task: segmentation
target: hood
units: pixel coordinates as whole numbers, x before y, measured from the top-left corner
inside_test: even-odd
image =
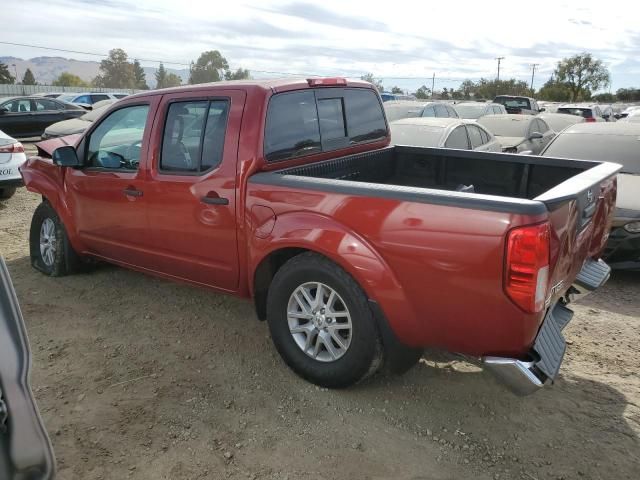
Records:
[[[67,145],[71,145],[76,146],[82,136],[79,134],[73,134],[75,135],[70,135],[51,139],[36,143],[36,148],[37,146],[39,156],[44,156],[51,157],[53,151],[59,147]]]
[[[45,134],[53,136],[61,136],[74,134],[78,133],[82,133],[92,123],[79,118],[70,119],[58,122],[51,125],[45,129]]]
[[[512,148],[517,146],[525,141],[525,137],[513,137],[499,136],[495,136],[496,139],[500,144],[503,148]]]

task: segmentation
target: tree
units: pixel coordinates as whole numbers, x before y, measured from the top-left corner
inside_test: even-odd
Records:
[[[420,86],[415,93],[416,98],[419,99],[427,99],[430,97],[431,93],[431,89],[430,89],[424,85]]]
[[[229,66],[227,61],[218,50],[211,50],[202,53],[196,62],[191,64],[191,71],[189,81],[190,84],[196,84],[214,82],[220,81],[224,78],[225,72],[229,70]]]
[[[391,93],[396,94],[402,94],[404,93],[402,89],[397,86],[393,86],[391,90]]]
[[[610,93],[599,93],[601,94],[594,95],[590,98],[594,101],[602,103],[613,103],[616,101],[616,97],[614,94]]]
[[[68,87],[87,87],[90,85],[84,81],[79,77],[75,75],[68,72],[62,72],[52,83],[53,86]]]
[[[94,85],[99,87],[116,88],[136,88],[136,80],[133,65],[128,62],[128,57],[126,53],[123,49],[116,48],[110,51],[107,59],[100,61],[100,73],[93,81]]]
[[[181,85],[182,81],[181,77],[174,73],[167,73],[164,83],[165,88],[166,87],[176,87]]]
[[[12,84],[15,82],[15,78],[10,74],[8,67],[6,64],[0,62],[0,84]]]
[[[249,70],[245,69],[239,68],[234,72],[233,72],[229,70],[226,71],[224,75],[225,80],[237,80],[248,79],[250,78],[250,74]]]
[[[22,81],[22,85],[35,85],[37,84],[35,80],[35,78],[32,72],[29,68],[27,68],[24,74]]]
[[[618,101],[625,102],[640,101],[640,89],[632,88],[619,88],[616,93],[616,97]]]
[[[559,62],[554,74],[558,81],[566,85],[570,92],[570,100],[575,101],[588,98],[590,93],[604,87],[608,86],[610,82],[610,76],[608,71],[601,60],[596,59],[589,53],[584,53],[576,55],[569,58],[565,58]]]
[[[471,80],[466,79],[468,80],[463,81],[459,87],[458,90],[462,95],[463,99],[470,99],[472,94],[474,94],[476,87],[475,83]]]
[[[158,70],[155,72],[156,86],[158,89],[166,87],[165,82],[166,82],[167,72],[162,63],[160,63]]]
[[[375,79],[372,73],[368,73],[364,75],[360,77],[362,81],[363,80],[373,84],[378,90],[379,92],[383,92],[384,88],[382,83],[380,79]]]
[[[447,88],[445,87],[444,87],[441,93],[441,98],[444,99],[448,99],[449,97],[449,92]]]
[[[571,93],[567,85],[557,81],[552,75],[549,79],[538,92],[537,97],[542,100],[558,102],[565,102],[569,101]]]
[[[142,67],[137,59],[134,61],[132,66],[135,85],[134,88],[139,89],[146,90],[150,89],[146,82],[146,75]]]

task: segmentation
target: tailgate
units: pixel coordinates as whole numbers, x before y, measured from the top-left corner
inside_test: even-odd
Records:
[[[550,295],[548,301],[552,304],[563,295],[576,278],[586,260],[599,258],[607,241],[615,209],[616,191],[616,173],[622,167],[617,164],[605,162],[595,163],[593,167],[571,178],[539,196],[535,199],[543,202],[547,207],[551,224],[551,241],[550,262],[551,274],[549,286]]]

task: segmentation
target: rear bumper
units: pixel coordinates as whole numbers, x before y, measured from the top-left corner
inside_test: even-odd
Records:
[[[482,357],[485,368],[493,373],[517,395],[528,395],[534,393],[545,385],[554,381],[559,371],[566,349],[566,344],[562,331],[572,318],[573,312],[562,303],[558,303],[549,309],[546,315],[527,360],[499,357]],[[568,292],[571,298],[588,294],[603,285],[609,279],[611,268],[601,260],[588,260],[584,265],[576,280]]]

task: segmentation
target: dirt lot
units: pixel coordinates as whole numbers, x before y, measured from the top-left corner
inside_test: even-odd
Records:
[[[52,279],[33,271],[28,262],[27,236],[31,215],[40,198],[21,189],[13,199],[0,205],[0,252],[8,262],[28,327],[34,359],[32,384],[57,455],[60,479],[323,479],[638,479],[640,474],[640,381],[638,363],[640,352],[640,274],[616,274],[604,288],[574,307],[576,314],[566,333],[570,344],[558,383],[527,399],[513,396],[485,372],[454,357],[431,353],[405,377],[376,377],[347,391],[327,391],[305,383],[286,368],[270,343],[266,324],[256,321],[250,303],[105,265],[88,274]]]

